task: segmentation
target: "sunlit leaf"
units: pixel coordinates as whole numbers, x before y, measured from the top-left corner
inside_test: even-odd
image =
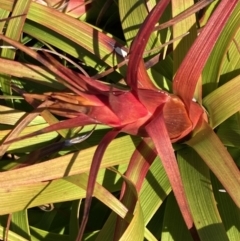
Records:
[[[178,152],[178,158],[182,179],[183,177],[184,188],[186,191],[189,204],[196,228],[198,232],[199,236],[201,240],[228,240],[223,224],[217,209],[213,194],[211,183],[209,170],[205,164],[193,150],[188,149],[184,149]]]
[[[240,207],[240,194],[239,187],[240,183],[239,176],[239,171],[236,165],[232,159],[230,155],[217,136],[206,122],[203,122],[201,127],[189,141],[186,143],[191,146],[201,157],[211,170],[217,177],[227,191],[238,207]],[[224,178],[227,176],[229,178]]]
[[[238,89],[239,88],[239,84],[240,76],[237,76],[237,77],[220,87],[204,98],[203,103],[203,104],[206,108],[209,114],[209,120],[212,127],[213,128],[215,128],[225,120],[240,110],[240,97]]]

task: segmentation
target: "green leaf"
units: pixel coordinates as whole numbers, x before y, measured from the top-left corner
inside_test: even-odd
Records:
[[[33,149],[39,148],[48,143],[48,141],[54,140],[58,135],[56,132],[52,132],[40,136],[36,136],[29,139],[13,143],[8,149],[9,152],[21,152],[35,150]],[[25,128],[21,133],[22,135],[29,134],[38,129],[41,129],[48,126],[48,124],[41,124],[37,125],[33,125]],[[3,140],[10,132],[10,130],[4,130],[0,131],[0,140]]]
[[[178,157],[177,155],[180,170],[183,181],[185,191],[189,204],[194,221],[195,226],[202,241],[228,241],[227,235],[221,220],[214,197],[211,184],[209,169],[199,156],[194,151],[188,148],[178,151]]]
[[[234,37],[229,45],[226,53],[223,59],[221,66],[221,74],[219,84],[222,85],[222,83],[225,83],[240,74],[240,58],[239,49],[240,51],[238,44],[240,41],[240,30],[239,28]]]
[[[240,5],[239,0],[234,10],[229,17],[229,19],[226,23],[223,30],[222,29],[222,33],[217,40],[207,62],[205,67],[204,67],[202,75],[203,80],[203,92],[205,96],[210,93],[217,88],[219,80],[219,77],[221,73],[221,69],[224,62],[223,60],[227,58],[227,61],[229,61],[229,56],[226,56],[229,46],[232,41],[233,40],[237,30],[239,29],[240,9]],[[239,59],[239,51],[234,52],[236,53],[233,58],[235,59]],[[231,59],[230,58],[231,64],[232,65],[233,64]],[[227,4],[229,3],[227,0]]]
[[[174,93],[178,95],[185,103],[189,109],[193,96],[195,90],[199,79],[205,65],[213,49],[218,38],[221,34],[225,26],[233,12],[237,9],[239,5],[239,1],[237,0],[230,1],[226,0],[222,0],[214,12],[212,16],[188,52],[176,74],[174,79],[173,86]]]
[[[79,228],[79,211],[82,201],[83,200],[75,200],[72,202],[71,209],[71,215],[69,225],[69,236],[70,240],[75,240],[77,236]]]
[[[36,83],[45,85],[51,87],[54,85],[54,88],[59,90],[63,90],[63,85],[57,81],[56,77],[44,68],[34,65],[22,63],[19,62],[6,59],[0,58],[0,72],[6,74],[21,78],[27,78]],[[11,66],[11,68],[8,67]]]
[[[11,223],[11,230],[17,234],[28,240],[31,240],[30,235],[31,237],[30,232],[28,220],[28,215],[27,210],[23,210],[21,211],[15,212],[12,214]]]
[[[222,123],[217,129],[217,134],[221,141],[223,142],[224,146],[231,147],[240,147],[240,141],[239,137],[240,135],[239,116],[239,112],[238,112]]]
[[[211,175],[211,179],[212,181],[214,194],[218,205],[218,209],[220,214],[227,233],[229,240],[233,241],[237,241],[240,240],[240,234],[239,230],[240,224],[240,211],[239,209],[232,200],[228,193],[224,192],[222,186],[214,175]]]
[[[157,157],[151,166],[149,171],[146,177],[140,192],[140,198],[143,211],[145,223],[146,226],[163,202],[171,190],[171,186],[168,179],[167,175],[160,159]]]
[[[9,11],[3,10],[5,9],[0,9],[0,28],[1,32],[2,32],[6,23],[6,21],[1,20],[4,19],[8,17],[9,15]]]
[[[155,118],[146,126],[146,130],[149,135],[152,139],[155,145],[158,154],[161,159],[163,165],[169,179],[170,183],[183,217],[186,224],[189,229],[193,226],[193,222],[187,202],[185,194],[183,188],[182,181],[180,175],[179,169],[177,165],[175,156],[174,152],[163,118],[163,113],[160,107],[155,113]],[[161,133],[161,135],[158,134]]]
[[[123,241],[132,241],[133,236],[137,240],[143,240],[144,238],[144,219],[141,206],[140,203],[140,201],[137,201],[135,209],[133,218],[130,223],[127,229],[120,239],[118,240]]]
[[[10,230],[9,229],[8,236],[8,240],[15,241],[29,241],[29,239],[26,239],[15,233]],[[4,240],[6,233],[6,228],[1,226],[0,227],[0,238]]]
[[[238,207],[240,207],[240,186],[239,171],[232,158],[217,136],[209,125],[203,120],[202,126],[198,129],[200,130],[195,130],[193,137],[189,140],[186,143],[194,149],[204,161],[211,170],[222,184],[227,191]]]
[[[114,232],[115,228],[115,225],[112,225],[116,223],[117,216],[113,211],[109,216],[103,227],[98,234],[97,239],[96,237],[96,241],[101,241],[103,240],[108,241],[112,241],[113,239]]]
[[[180,240],[189,241],[193,241],[193,240],[185,224],[173,193],[171,193],[168,197],[166,207],[164,213],[164,218],[163,222],[161,240],[176,241],[182,241]]]
[[[19,15],[19,17],[11,19],[8,24],[7,27],[5,34],[7,36],[18,41],[22,32],[22,30],[30,4],[33,1],[29,0],[18,0],[16,3],[12,12],[12,16],[16,16]],[[10,82],[10,77],[5,75],[1,75],[0,80],[2,88],[3,93],[9,95],[11,94],[11,89],[9,84]],[[16,51],[11,49],[2,49],[1,53],[1,57],[5,58],[14,59]]]
[[[193,14],[187,18],[185,18],[174,25],[173,26],[173,38],[175,38],[189,32],[189,34],[183,38],[179,40],[174,41],[173,46],[174,51],[173,52],[173,56],[174,62],[173,60],[174,74],[177,71],[182,61],[189,49],[189,48],[193,43],[197,36],[196,22],[196,18]],[[172,0],[172,15],[173,17],[177,15],[185,10],[194,4],[194,0]]]
[[[237,77],[218,88],[203,99],[203,104],[206,108],[209,114],[209,121],[212,128],[215,128],[224,121],[235,113],[240,110],[240,95],[239,91],[240,85],[240,76],[237,76]]]
[[[148,10],[146,4],[144,0],[130,0],[126,1],[123,0],[119,1],[119,9],[122,26],[123,32],[124,30],[124,34],[128,47],[136,36],[138,32],[139,29],[148,15]],[[158,34],[155,31],[149,38],[148,42],[147,43],[146,50],[150,50],[154,48],[160,47],[160,43]]]
[[[34,241],[42,241],[40,240],[49,241],[57,241],[55,240],[62,241],[71,241],[68,235],[58,234],[43,230],[34,227],[30,227],[30,228],[32,235],[31,240]],[[20,239],[19,241],[21,241]]]
[[[41,163],[15,170],[4,172],[0,172],[0,194],[1,198],[0,215],[22,210],[27,207],[31,207],[41,205],[47,203],[52,203],[62,201],[84,198],[86,194],[84,190],[69,182],[67,177],[62,179],[61,178],[65,176],[71,176],[80,173],[88,172],[91,164],[92,159],[96,146],[66,155]],[[111,166],[120,165],[121,172],[125,172],[128,163],[135,147],[139,142],[139,138],[131,139],[128,135],[114,140],[110,145],[105,154],[100,168],[105,168]],[[110,182],[108,188],[115,191],[120,189],[120,183],[117,182],[118,178]],[[103,178],[107,183],[107,175],[104,179],[105,171],[103,169],[98,176],[98,182],[103,183]],[[119,146],[123,146],[126,147],[119,152]]]
[[[52,8],[51,8],[32,2],[28,13],[27,18],[35,23],[40,24],[40,30],[36,27],[31,30],[31,28],[28,28],[28,34],[44,41],[48,44],[48,38],[54,46],[58,47],[67,52],[67,50],[62,48],[58,45],[58,39],[55,35],[62,37],[59,40],[67,38],[70,43],[73,42],[75,43],[78,50],[78,55],[85,55],[87,51],[80,52],[84,49],[96,56],[98,60],[100,59],[110,66],[113,66],[125,59],[120,55],[115,53],[115,45],[122,47],[121,41],[115,38],[111,34],[107,35],[100,30],[93,26],[87,23],[73,18]],[[9,0],[4,8],[11,11],[14,2],[13,0]],[[46,37],[43,30],[41,30],[42,27],[47,28],[51,30],[51,38],[49,38],[49,34],[47,32]],[[38,31],[39,31],[43,34],[38,34]],[[71,46],[67,44],[66,47]],[[64,43],[61,40],[60,43]]]
[[[137,87],[138,81],[139,67],[141,67],[140,63],[142,63],[142,57],[149,38],[150,37],[155,25],[161,16],[168,5],[170,0],[165,0],[157,3],[157,4],[151,11],[141,27],[136,37],[133,42],[132,42],[130,51],[131,53],[129,59],[127,76],[126,77],[126,81],[129,86],[131,86],[135,92]],[[146,74],[145,78],[145,80],[147,76]],[[144,68],[140,68],[143,69],[144,72]],[[147,81],[149,78],[148,76]]]

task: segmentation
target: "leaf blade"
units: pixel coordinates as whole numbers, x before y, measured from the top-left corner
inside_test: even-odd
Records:
[[[201,157],[217,177],[223,185],[230,195],[238,207],[240,207],[240,184],[239,171],[237,167],[232,159],[230,155],[225,148],[222,143],[209,125],[203,120],[202,126],[198,132],[194,134],[194,136],[189,140],[186,143],[194,149]],[[227,175],[229,178],[225,178]]]
[[[185,103],[189,109],[198,80],[203,69],[217,40],[218,37],[221,33],[231,14],[238,3],[238,0],[235,0],[230,2],[227,0],[222,0],[208,22],[204,29],[193,44],[188,52],[176,74],[174,79],[173,86],[174,93],[180,97]],[[191,66],[188,64],[191,63]]]
[[[217,241],[219,240],[228,241],[228,238],[220,216],[217,207],[216,201],[215,201],[212,189],[209,170],[207,166],[201,159],[196,152],[188,148],[178,151],[178,158],[181,174],[189,203],[190,208],[193,215],[194,223],[195,225],[201,240],[210,240]]]
[[[161,108],[159,108],[157,116],[146,126],[146,130],[149,135],[152,139],[156,147],[158,154],[160,157],[163,165],[168,176],[170,182],[177,201],[188,229],[192,229],[193,222],[192,218],[184,192],[180,175],[179,171],[172,146],[169,137],[164,121]],[[162,135],[158,135],[159,132]]]

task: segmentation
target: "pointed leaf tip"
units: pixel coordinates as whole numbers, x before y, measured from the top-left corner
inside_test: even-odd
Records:
[[[229,18],[234,9],[239,2],[239,0],[231,0],[233,1],[226,0],[222,0],[216,9],[208,22],[190,49],[179,68],[176,74],[174,79],[173,86],[174,93],[178,95],[185,103],[188,109],[189,109],[198,80],[205,65],[217,40]]]
[[[182,182],[179,170],[175,156],[174,152],[165,123],[162,108],[158,108],[156,115],[158,115],[146,126],[146,130],[149,135],[152,139],[154,143],[158,153],[168,177],[178,204],[182,214],[185,222],[188,228],[189,229],[193,227],[193,220],[191,214],[184,191]]]
[[[159,1],[152,11],[151,11],[141,27],[137,35],[132,43],[131,47],[129,52],[130,52],[128,67],[127,76],[126,80],[128,85],[137,93],[137,84],[138,80],[139,68],[140,63],[142,60],[143,53],[146,46],[148,40],[154,28],[156,23],[159,19],[170,1],[171,0],[161,0],[163,1]]]
[[[120,130],[112,130],[105,135],[99,144],[94,154],[89,174],[88,184],[86,192],[86,197],[83,216],[78,235],[76,241],[81,241],[83,236],[84,232],[88,219],[90,208],[91,203],[92,201],[92,197],[97,176],[102,159],[106,149],[112,140],[118,135],[119,131]]]

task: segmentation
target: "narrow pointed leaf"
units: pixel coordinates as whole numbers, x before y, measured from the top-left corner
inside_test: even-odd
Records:
[[[152,163],[153,162],[157,155],[154,145],[150,138],[143,138],[143,139],[137,147],[132,156],[127,170],[125,174],[125,176],[129,178],[134,184],[135,182],[137,192],[141,191],[142,182],[143,184],[146,175]]]
[[[219,138],[226,147],[234,147],[239,148],[240,146],[240,141],[239,137],[240,133],[239,118],[239,112],[229,118],[225,121],[218,127],[216,132]],[[234,160],[236,161],[237,159],[235,156]],[[238,166],[240,165],[237,162]]]
[[[189,141],[185,142],[194,149],[205,162],[218,179],[222,184],[227,191],[238,207],[240,207],[240,183],[239,170],[224,146],[212,129],[204,120],[202,125],[198,131],[194,133],[194,135]]]
[[[192,100],[193,96],[198,80],[208,58],[211,52],[214,47],[216,42],[229,18],[234,9],[238,3],[238,0],[229,1],[227,0],[222,0],[219,4],[215,11],[206,25],[188,52],[176,74],[174,79],[173,86],[174,93],[178,95],[184,101],[188,108]]]
[[[31,81],[35,81],[38,83],[44,84],[45,85],[50,86],[54,85],[55,90],[56,89],[61,90],[63,89],[63,85],[57,81],[55,75],[48,72],[45,68],[30,64],[22,63],[16,61],[4,59],[0,58],[0,72],[6,74],[21,78],[31,79]],[[9,66],[13,66],[10,69]]]
[[[135,183],[132,182],[129,178],[124,176],[120,174],[124,180],[125,181],[126,189],[128,190],[128,194],[124,197],[123,198],[123,202],[127,201],[130,205],[130,207],[128,204],[128,214],[130,214],[123,219],[125,220],[117,220],[115,228],[115,233],[113,241],[114,240],[131,240],[133,235],[138,240],[143,240],[144,232],[145,228],[144,223],[144,219],[137,189]],[[125,230],[121,228],[125,225],[121,225],[126,222],[129,223],[125,231],[122,236],[122,232]],[[145,164],[144,167],[149,166],[149,164]],[[145,144],[143,142],[140,145],[144,146]],[[136,176],[136,179],[138,179],[138,175],[136,171],[137,178]],[[129,198],[131,200],[125,200]],[[119,225],[120,222],[120,227]]]
[[[220,216],[217,207],[214,197],[212,189],[210,176],[209,169],[196,152],[188,148],[178,151],[178,158],[180,170],[189,203],[189,206],[193,215],[194,223],[199,235],[200,239],[205,241],[206,240],[216,241],[220,240],[224,241],[228,241],[228,238]]]
[[[189,49],[189,45],[190,47],[197,36],[196,22],[196,18],[195,15],[192,15],[187,18],[185,18],[177,23],[173,25],[173,38],[175,38],[184,34],[189,31],[189,34],[185,37],[179,40],[174,41],[173,44],[173,56],[174,62],[173,60],[174,74],[177,71],[182,61]],[[182,12],[194,4],[194,0],[186,0],[188,1],[183,0],[179,1],[180,0],[173,0],[172,3],[172,16],[174,17]]]
[[[78,74],[72,71],[68,68],[59,63],[58,61],[49,54],[47,52],[43,52],[46,58],[49,62],[49,64],[55,66],[57,73],[55,71],[55,74],[57,74],[60,76],[62,74],[66,75],[71,78],[69,78],[73,87],[80,88],[80,90],[82,89],[86,91],[91,91],[91,93],[98,93],[101,91],[109,91],[109,87],[106,85],[102,83],[92,79],[89,77],[85,76],[81,74]],[[69,82],[68,82],[69,84],[71,83]]]
[[[2,32],[5,26],[7,20],[8,20],[12,17],[9,17],[9,11],[5,10],[1,8],[0,11],[0,31]]]
[[[158,156],[154,161],[150,168],[150,169],[146,176],[145,180],[141,189],[140,196],[141,203],[144,215],[145,224],[146,226],[162,204],[165,199],[170,192],[171,190],[171,186],[169,182],[169,180],[162,164],[162,163]],[[148,198],[151,196],[151,199]]]
[[[162,161],[164,167],[167,174],[173,190],[175,196],[188,229],[192,229],[193,221],[191,215],[183,188],[181,179],[173,148],[171,143],[169,137],[164,121],[162,111],[159,107],[157,115],[146,127],[146,130],[153,141],[156,147],[158,154]]]
[[[106,149],[112,140],[118,135],[119,131],[115,130],[112,130],[106,134],[98,146],[94,154],[91,167],[90,170],[88,184],[86,196],[86,201],[85,201],[83,217],[77,239],[77,241],[81,240],[87,223],[92,199],[92,195],[94,190],[95,183],[97,176],[102,159],[103,156]]]
[[[138,32],[138,30],[147,17],[148,15],[148,10],[145,1],[141,0],[132,0],[126,1],[122,0],[120,1],[119,2],[119,9],[121,21],[121,23],[124,33],[125,38],[128,46],[129,46],[136,36]],[[155,48],[160,47],[160,43],[159,38],[156,33],[152,33],[149,38],[146,45],[146,49],[149,50]]]
[[[13,154],[17,152],[21,152],[23,153],[30,152],[43,147],[53,141],[58,137],[58,133],[55,132],[44,134],[40,136],[35,136],[29,139],[26,139],[22,141],[12,143],[9,147],[8,145],[7,152],[5,153],[11,153]],[[37,124],[26,127],[20,132],[22,136],[30,134],[36,130],[40,130],[48,126],[48,124],[44,123],[46,124]],[[11,131],[11,129],[9,130],[0,130],[0,140],[3,141],[8,135]],[[5,146],[4,144],[3,147]]]
[[[112,225],[116,223],[116,220],[117,216],[113,211],[109,216],[107,220],[102,228],[98,234],[98,235],[95,241],[100,241],[104,240],[107,241],[111,241],[113,240],[114,232],[115,225]]]
[[[121,173],[117,172],[121,175],[124,180],[128,190],[131,192],[130,196],[134,196],[136,201],[136,204],[134,209],[134,213],[133,214],[133,210],[128,210],[127,216],[123,219],[120,221],[128,223],[128,226],[124,234],[120,233],[118,229],[119,227],[117,222],[116,221],[117,216],[113,213],[111,213],[107,221],[102,229],[99,234],[97,240],[131,240],[133,235],[138,240],[143,240],[144,232],[146,229],[144,226],[144,218],[142,214],[142,209],[139,201],[137,192],[136,187],[133,182],[123,175]],[[113,233],[115,227],[115,234],[113,235],[114,231]]]
[[[143,53],[146,46],[148,40],[153,30],[155,25],[163,13],[164,9],[168,6],[169,0],[164,0],[157,3],[157,4],[154,9],[150,12],[139,31],[132,44],[130,50],[130,55],[129,59],[127,77],[126,81],[129,86],[131,86],[134,91],[136,91],[137,87],[138,74],[138,70],[140,62],[142,59]]]
[[[152,80],[150,78],[147,71],[146,72],[146,67],[143,60],[141,60],[139,65],[138,72],[138,82],[139,80],[138,84],[139,88],[148,89],[155,89],[155,87]]]
[[[240,238],[240,234],[239,230],[240,224],[240,211],[239,209],[232,200],[230,196],[229,196],[227,192],[222,192],[223,189],[222,186],[214,175],[211,175],[211,178],[213,187],[214,195],[218,204],[218,209],[220,214],[227,233],[229,240],[234,241],[238,241]]]
[[[154,145],[149,138],[145,138],[138,146],[134,152],[132,156],[127,170],[125,176],[135,184],[136,191],[139,193],[143,182],[148,171],[150,166],[156,157],[156,151],[154,151]],[[121,190],[120,199],[123,204],[127,207],[129,212],[133,213],[136,205],[139,205],[136,195],[131,191],[126,183],[124,183]],[[118,240],[121,235],[128,226],[128,224],[122,220],[123,219],[118,218],[116,223],[115,234],[115,240]]]
[[[203,89],[205,95],[209,94],[218,87],[220,79],[225,79],[224,75],[227,74],[227,76],[239,68],[239,50],[237,50],[236,45],[233,41],[236,39],[236,42],[239,43],[239,33],[237,38],[236,34],[239,30],[240,8],[239,2],[236,7],[230,16],[230,17],[224,28],[224,34],[221,34],[218,39],[202,73],[203,79]],[[230,41],[234,45],[235,53],[229,53],[230,49]],[[234,66],[238,58],[238,63],[234,69]],[[226,63],[230,67],[226,71]],[[237,75],[233,75],[234,78]],[[211,78],[208,77],[211,76]]]
[[[34,111],[30,114],[29,114],[19,122],[16,126],[10,133],[4,141],[4,143],[2,144],[6,143],[6,145],[1,145],[0,148],[0,156],[2,156],[8,148],[9,147],[9,143],[11,140],[12,139],[16,138],[21,132],[35,117],[39,115],[39,111]],[[45,108],[53,102],[49,101],[45,101],[47,102],[43,102],[39,107],[40,108]],[[28,136],[32,136],[30,133]]]
[[[141,206],[140,203],[140,201],[137,201],[135,210],[133,218],[127,229],[120,239],[118,240],[121,241],[132,241],[133,236],[134,237],[138,240],[143,240],[144,238],[144,219]]]
[[[62,65],[63,70],[60,68],[59,63],[56,67],[56,61],[53,60],[53,58],[47,57],[51,59],[44,58],[44,57],[35,51],[25,46],[18,42],[6,37],[5,36],[0,34],[0,39],[2,39],[8,43],[21,50],[30,56],[37,60],[45,66],[52,72],[57,74],[60,78],[64,80],[64,84],[71,90],[76,93],[87,98],[88,99],[93,101],[97,103],[101,103],[97,97],[93,95],[90,95],[85,93],[80,89],[79,88],[79,84],[77,84],[77,80],[80,76],[79,74],[79,77],[68,69],[67,69],[63,66]],[[55,63],[51,63],[51,62],[51,61]]]
[[[172,192],[168,196],[165,210],[164,211],[164,216],[161,235],[161,240],[175,241],[177,240],[192,241],[196,241],[199,239],[193,239],[193,238],[187,230],[186,224],[185,224],[175,198]],[[174,219],[173,217],[174,214]]]
[[[203,0],[196,3],[184,11],[180,13],[174,17],[167,21],[160,24],[153,29],[156,30],[161,30],[172,26],[184,19],[187,18],[192,15],[199,11],[203,8],[210,4],[212,3],[210,2],[215,2],[215,0]]]
[[[240,76],[237,76],[237,77],[216,89],[216,90],[212,92],[204,98],[203,103],[203,104],[206,108],[209,114],[209,121],[212,128],[215,128],[224,121],[231,116],[240,110],[240,95],[239,91],[240,85]]]
[[[55,124],[51,125],[40,130],[27,135],[16,138],[10,139],[10,137],[7,138],[5,142],[7,145],[10,143],[27,138],[32,137],[36,135],[40,135],[46,133],[63,129],[67,129],[75,127],[93,124],[99,124],[99,122],[83,114],[82,114],[74,118],[65,120],[66,121],[59,122]]]
[[[0,105],[0,114],[1,112],[0,124],[11,125],[11,126],[15,125],[18,121],[20,119],[26,114],[26,112],[11,108],[6,106]],[[37,116],[29,125],[35,125],[42,124],[46,123],[42,117],[41,116]]]
[[[112,210],[122,218],[130,219],[129,218],[129,216],[131,216],[128,212],[127,208],[112,194],[100,184],[96,182],[95,183],[96,188],[94,190],[92,195],[109,207]],[[86,174],[84,173],[77,176],[71,176],[66,179],[70,182],[71,182],[85,190],[87,193],[87,188],[89,176]]]
[[[18,41],[22,33],[23,26],[26,19],[26,16],[30,6],[31,0],[21,0],[17,1],[12,12],[12,15],[18,15],[20,16],[9,21],[5,34],[8,37],[14,39]],[[5,94],[11,94],[11,89],[6,80],[10,81],[10,77],[5,75],[1,75],[1,83],[2,89]],[[5,58],[14,59],[16,50],[6,49],[2,49],[1,53],[1,57]]]
[[[27,210],[21,210],[23,211],[16,212],[12,214],[11,221],[12,228],[10,229],[13,231],[17,234],[23,236],[21,237],[28,239],[29,241],[31,236],[30,233],[30,229],[28,219],[28,215]]]
[[[8,236],[8,240],[15,241],[29,241],[29,239],[26,239],[15,233],[10,230],[9,231]],[[6,237],[6,228],[1,226],[0,227],[0,237],[3,241]]]
[[[52,143],[42,148],[36,150],[32,152],[26,157],[24,161],[14,167],[14,169],[19,168],[21,168],[25,166],[35,164],[35,163],[40,162],[40,160],[46,156],[51,155],[59,151],[65,147],[67,147],[71,146],[75,144],[78,144],[88,139],[93,132],[95,128],[95,126],[90,133],[80,136],[70,139],[64,140],[66,141]]]
[[[23,168],[18,170],[13,170],[5,172],[0,172],[0,187],[3,188],[10,186],[14,187],[19,185],[26,184],[49,181],[50,180],[61,178],[67,175],[71,176],[80,173],[89,172],[92,160],[93,154],[96,150],[96,146],[94,146],[84,150],[59,157],[47,162],[41,163]],[[105,153],[104,158],[101,164],[101,168],[113,166],[120,164],[128,163],[130,159],[135,146],[140,142],[138,138],[133,139],[128,136],[114,139]],[[118,147],[122,145],[126,146],[121,153],[118,153]],[[69,160],[72,161],[72,165],[69,170]],[[119,158],[112,158],[116,156]],[[2,208],[4,209],[4,205]]]
[[[33,21],[33,23],[27,23],[28,27],[27,32],[28,34],[36,37],[36,39],[41,39],[47,42],[55,43],[56,41],[48,40],[49,35],[45,38],[43,30],[39,35],[38,29],[37,31],[32,30],[31,26],[35,27],[37,23],[51,30],[61,38],[61,40],[65,38],[65,40],[70,41],[77,44],[76,46],[81,46],[81,52],[89,56],[89,53],[96,55],[97,59],[101,59],[109,65],[112,66],[119,62],[123,61],[123,57],[115,53],[115,47],[118,46],[123,47],[119,40],[100,31],[84,21],[80,21],[60,12],[53,8],[47,7],[39,4],[35,2],[32,2],[26,19]],[[14,4],[14,0],[8,0],[5,5],[1,6],[3,9],[11,11]],[[71,51],[74,52],[76,57],[79,57],[79,52],[76,53],[76,49]],[[70,48],[72,48],[70,43],[63,45],[66,47],[66,45]],[[88,51],[82,51],[82,49],[86,50]],[[58,48],[62,49],[59,45]]]

